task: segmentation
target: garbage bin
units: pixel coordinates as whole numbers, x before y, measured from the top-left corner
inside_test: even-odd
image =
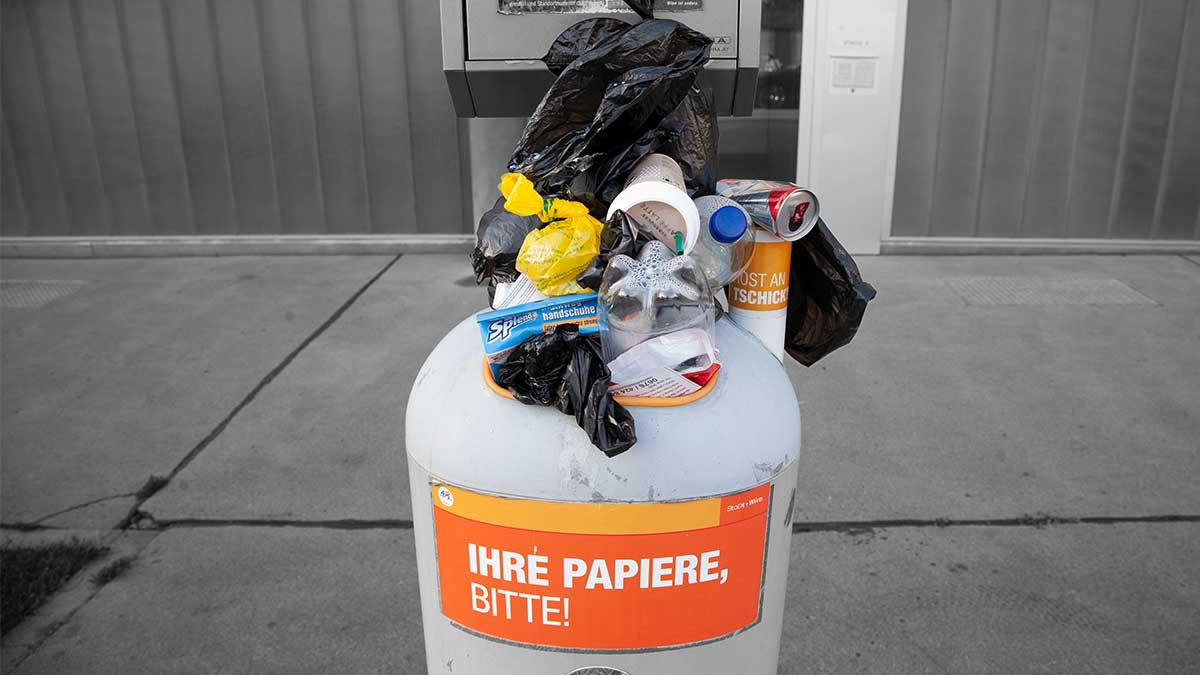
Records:
[[[455,327],[431,353],[415,380],[406,412],[406,438],[424,633],[429,672],[459,675],[509,673],[563,675],[574,671],[660,675],[709,673],[772,674],[777,670],[800,439],[800,420],[796,397],[780,363],[758,340],[727,319],[718,320],[715,334],[723,368],[708,386],[684,399],[624,400],[636,420],[637,444],[611,459],[593,447],[574,419],[551,408],[521,405],[490,383],[474,317]]]

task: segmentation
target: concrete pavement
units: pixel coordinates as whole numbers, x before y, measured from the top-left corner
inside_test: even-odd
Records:
[[[73,281],[75,291],[42,307],[3,308],[0,442],[3,446],[2,503],[4,522],[45,522],[59,527],[111,528],[133,504],[133,496],[151,475],[167,475],[262,378],[390,258],[378,257],[301,257],[297,258],[207,258],[103,260],[4,260],[0,276],[10,282]]]
[[[1200,626],[1200,575],[1195,566],[1200,517],[1200,410],[1200,263],[1180,256],[863,258],[859,264],[880,291],[855,342],[811,369],[788,368],[801,396],[805,428],[797,506],[795,538],[780,672],[1191,670],[1200,662],[1192,636]],[[135,492],[149,474],[177,476],[139,509],[165,526],[142,551],[134,569],[87,600],[22,663],[18,672],[113,672],[134,670],[411,672],[423,664],[402,446],[404,400],[424,356],[444,331],[487,300],[484,291],[464,282],[470,270],[464,255],[390,258],[264,258],[116,261],[3,261],[4,280],[78,280],[81,289],[38,308],[3,309],[3,522],[29,521],[90,500]],[[43,521],[100,529],[113,527],[135,499],[125,495]],[[1115,524],[1036,525],[1037,514],[1068,518],[1115,517]],[[991,522],[991,527],[937,526],[964,520]],[[1153,522],[1160,515],[1193,522]]]

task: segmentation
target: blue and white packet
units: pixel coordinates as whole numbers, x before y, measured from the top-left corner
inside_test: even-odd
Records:
[[[555,297],[502,309],[480,313],[476,317],[480,329],[484,350],[493,378],[498,376],[500,366],[515,347],[535,335],[553,331],[556,325],[568,323],[578,324],[580,335],[599,333],[599,316],[596,292],[582,294]]]

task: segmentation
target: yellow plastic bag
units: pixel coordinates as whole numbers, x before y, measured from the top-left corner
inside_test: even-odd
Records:
[[[581,293],[587,290],[574,281],[600,252],[600,233],[604,225],[590,215],[586,206],[578,202],[560,199],[544,199],[538,194],[529,180],[520,173],[508,173],[503,176],[498,187],[505,199],[504,209],[521,216],[537,215],[547,226],[528,233],[518,254],[515,268],[526,275],[540,292],[548,296],[557,296]]]
[[[599,253],[599,223],[589,216],[559,220],[527,234],[517,258],[516,269],[526,275],[540,292],[548,296],[568,295],[587,291],[575,281]]]

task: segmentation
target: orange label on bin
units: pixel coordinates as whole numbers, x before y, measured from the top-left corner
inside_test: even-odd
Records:
[[[769,483],[735,495],[683,502],[641,504],[552,502],[501,498],[441,484],[432,487],[441,609],[444,615],[462,628],[497,639],[543,647],[582,650],[642,650],[674,647],[726,637],[759,622],[771,491]]]
[[[747,269],[739,274],[729,285],[728,298],[730,306],[745,310],[764,311],[783,309],[787,308],[792,241],[756,241],[750,264]]]

